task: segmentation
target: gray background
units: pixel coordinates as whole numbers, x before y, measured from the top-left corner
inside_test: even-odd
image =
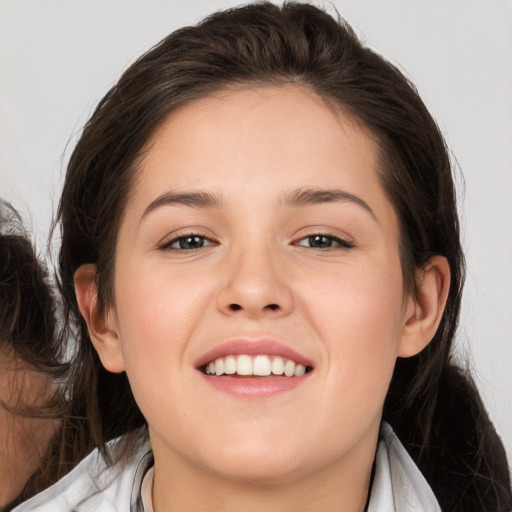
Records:
[[[338,0],[331,2],[316,2],[333,12],[333,4],[356,29],[366,42],[404,70],[417,86],[423,98],[440,125],[463,173],[457,177],[468,272],[461,324],[457,340],[457,355],[472,368],[491,416],[504,440],[511,461],[512,454],[512,165],[512,2],[508,0]],[[192,23],[216,9],[239,4],[235,1],[79,0],[2,0],[0,4],[0,196],[13,202],[33,229],[36,242],[43,253],[51,216],[59,196],[61,181],[67,158],[79,131],[95,105],[129,63],[173,29]]]

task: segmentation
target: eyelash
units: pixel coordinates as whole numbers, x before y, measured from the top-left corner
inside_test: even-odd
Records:
[[[208,242],[207,246],[212,245],[216,245],[217,243],[206,236],[198,233],[187,233],[174,238],[162,244],[158,247],[161,250],[168,250],[188,252],[201,249],[205,247],[204,243]],[[292,244],[297,246],[308,247],[300,243],[300,242],[307,240],[311,243],[316,238],[321,238],[326,239],[331,242],[335,242],[337,247],[330,246],[326,247],[310,247],[310,248],[319,250],[338,249],[352,249],[354,244],[345,239],[330,234],[322,233],[314,233],[301,238]],[[187,239],[195,239],[200,239],[201,244],[200,247],[185,248],[181,247],[173,247],[171,246]]]
[[[187,239],[191,239],[195,238],[197,239],[201,239],[202,243],[209,242],[206,246],[212,245],[216,245],[215,241],[204,235],[199,233],[187,233],[174,238],[168,241],[161,244],[158,248],[161,250],[171,250],[175,251],[186,252],[203,248],[206,245],[202,245],[196,248],[191,248],[173,247],[171,246]]]
[[[323,238],[336,243],[339,246],[333,247],[334,246],[315,248],[319,250],[340,249],[350,249],[354,248],[354,244],[347,240],[331,234],[323,233],[314,233],[301,238],[293,244],[299,246],[306,247],[302,244],[300,244],[301,241],[308,240],[311,242],[312,239],[319,238]]]

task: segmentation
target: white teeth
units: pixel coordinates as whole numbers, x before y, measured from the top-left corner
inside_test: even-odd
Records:
[[[230,355],[225,358],[224,370],[225,374],[232,375],[230,374],[235,374],[237,371],[237,363],[235,357]]]
[[[295,365],[294,376],[301,376],[305,374],[305,370],[306,370],[305,366],[304,366],[300,364]]]
[[[284,372],[284,362],[282,358],[280,357],[274,357],[272,361],[271,370],[273,375],[282,375]]]
[[[306,367],[291,360],[287,360],[281,357],[264,355],[251,356],[242,354],[237,356],[231,355],[218,358],[205,366],[204,370],[207,375],[214,375],[219,376],[224,374],[229,375],[237,374],[243,376],[249,376],[253,375],[257,376],[284,375],[287,377],[300,376],[306,374]]]
[[[216,375],[220,375],[224,374],[224,359],[220,358],[215,361],[215,371]]]
[[[294,375],[295,367],[295,362],[291,360],[287,360],[286,365],[285,363],[284,373],[286,377],[290,377]]]
[[[252,368],[252,360],[250,356],[246,355],[240,355],[237,360],[237,374],[245,376],[254,374],[253,373]]]
[[[253,365],[253,374],[259,376],[267,376],[271,374],[271,363],[269,357],[263,355],[259,355],[255,357]]]

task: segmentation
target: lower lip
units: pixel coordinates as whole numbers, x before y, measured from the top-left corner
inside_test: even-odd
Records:
[[[209,385],[218,390],[240,398],[264,398],[269,397],[293,390],[308,379],[311,373],[307,373],[303,376],[293,377],[267,376],[269,377],[238,377],[223,375],[225,376],[211,376],[201,373],[201,375],[207,383]]]

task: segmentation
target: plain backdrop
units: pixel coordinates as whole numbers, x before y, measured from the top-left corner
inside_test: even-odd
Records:
[[[334,13],[334,7],[348,20],[367,43],[401,68],[413,81],[439,124],[460,167],[456,176],[468,269],[463,310],[456,348],[458,356],[472,368],[483,397],[512,461],[512,57],[512,2],[507,0],[335,0],[331,2],[316,2]],[[44,0],[0,0],[0,196],[12,202],[21,212],[33,230],[35,240],[43,253],[51,217],[58,199],[66,161],[83,124],[96,104],[129,63],[175,28],[196,22],[211,11],[241,3],[227,0]]]

